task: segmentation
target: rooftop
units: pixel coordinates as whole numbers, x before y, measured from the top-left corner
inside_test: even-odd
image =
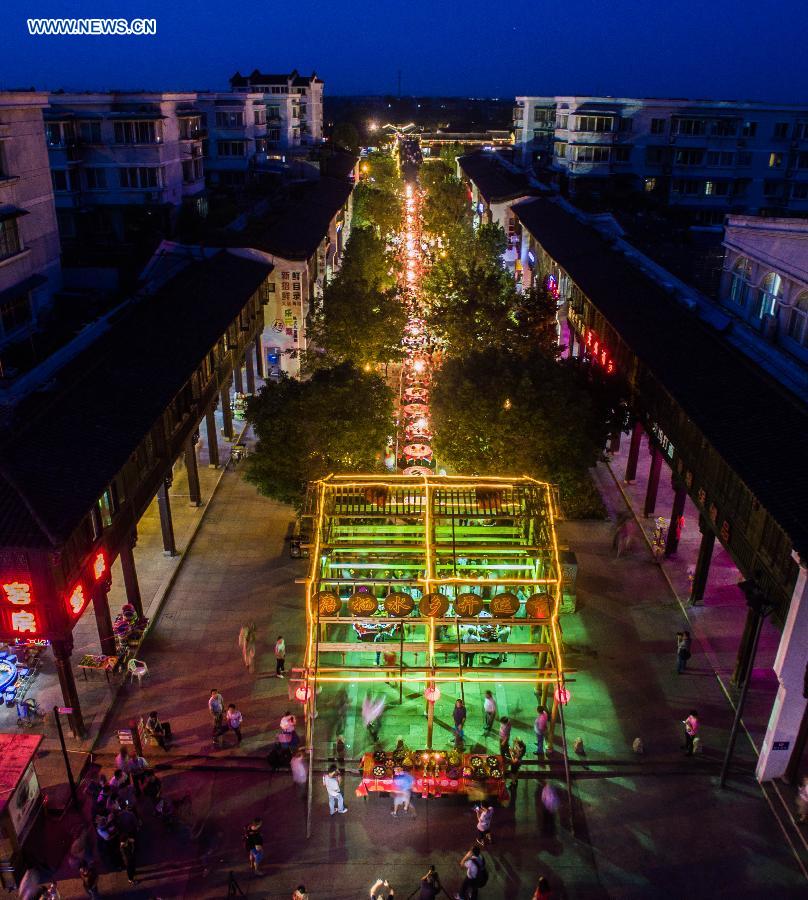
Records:
[[[660,283],[642,273],[602,235],[556,201],[541,198],[518,203],[512,208],[522,223],[553,259],[558,262],[666,389],[789,536],[800,554],[808,556],[808,524],[803,501],[808,494],[808,409],[730,345],[706,323],[675,301]]]
[[[475,185],[488,203],[510,200],[534,193],[527,176],[509,171],[498,160],[495,155],[484,152],[480,152],[458,157],[458,162],[463,171]]]
[[[189,378],[272,269],[270,264],[221,252],[209,260],[193,263],[153,294],[133,299],[128,314],[121,316],[107,333],[57,374],[48,391],[30,396],[15,411],[15,421],[5,430],[0,449],[0,545],[42,547],[57,546],[71,534]]]

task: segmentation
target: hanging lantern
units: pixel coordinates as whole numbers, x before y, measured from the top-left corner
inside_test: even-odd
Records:
[[[554,697],[557,703],[564,705],[568,704],[571,698],[570,691],[566,687],[558,686],[554,692]]]
[[[295,698],[299,701],[304,704],[308,701],[311,696],[311,690],[305,683],[296,688],[295,693]]]
[[[440,689],[436,686],[427,686],[424,692],[424,696],[428,702],[433,703],[437,702],[440,699],[441,695]]]

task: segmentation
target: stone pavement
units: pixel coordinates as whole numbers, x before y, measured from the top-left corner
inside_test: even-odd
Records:
[[[140,849],[141,883],[130,889],[121,873],[102,873],[101,886],[104,896],[224,897],[230,870],[248,896],[286,899],[301,880],[316,898],[359,898],[378,874],[388,878],[405,898],[432,861],[453,891],[460,885],[459,859],[473,836],[474,818],[466,802],[449,797],[415,803],[417,817],[393,820],[386,798],[356,799],[350,766],[346,787],[347,815],[330,818],[316,773],[312,839],[305,839],[304,805],[295,797],[288,773],[269,773],[264,757],[282,712],[297,705],[288,699],[288,682],[273,678],[272,643],[279,632],[287,637],[287,669],[301,658],[304,639],[301,577],[306,563],[290,560],[284,539],[293,512],[261,496],[235,472],[226,473],[143,649],[152,677],[125,689],[101,741],[99,761],[108,769],[115,749],[114,728],[154,707],[171,723],[177,741],[169,754],[149,747],[148,760],[158,766],[168,794],[192,796],[193,814],[179,841],[146,811]],[[568,744],[582,737],[586,755],[573,758],[573,810],[563,807],[555,834],[543,834],[538,794],[545,775],[563,790],[563,769],[558,752],[549,765],[532,760],[510,806],[496,810],[489,885],[480,897],[529,898],[538,874],[547,874],[561,897],[593,898],[757,896],[764,890],[783,898],[805,896],[805,880],[751,774],[753,758],[749,743],[741,741],[728,790],[717,791],[716,778],[732,712],[699,641],[686,676],[675,674],[674,633],[682,627],[682,613],[660,571],[642,548],[618,560],[613,557],[609,522],[563,522],[561,539],[578,553],[580,611],[563,620],[572,698],[565,715]],[[213,747],[206,701],[213,686],[245,713],[244,743]],[[262,877],[249,878],[240,829],[254,815],[263,815],[267,854]],[[411,698],[407,712],[396,709],[393,689],[386,688],[391,708],[382,730],[385,744],[406,727],[413,742],[424,725],[420,698]],[[529,740],[534,698],[511,687],[499,690],[500,705],[516,719],[515,732]],[[682,719],[693,705],[701,712],[705,754],[690,759],[681,754]],[[240,625],[254,620],[259,635],[255,674],[245,671],[235,642]],[[338,711],[321,695],[317,754],[325,749]],[[366,740],[353,705],[346,724],[352,754],[360,754]],[[67,858],[58,874],[63,898],[83,896]],[[469,701],[469,731],[475,738],[483,729],[478,705]],[[438,720],[448,720],[452,699],[448,690],[437,707]],[[612,511],[620,497],[613,485],[604,495]],[[647,752],[638,758],[630,747],[641,736]]]

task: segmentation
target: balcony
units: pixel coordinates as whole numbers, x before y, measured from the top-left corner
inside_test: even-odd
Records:
[[[514,107],[512,111],[513,115],[513,121],[515,122],[522,121],[524,117],[524,107]]]

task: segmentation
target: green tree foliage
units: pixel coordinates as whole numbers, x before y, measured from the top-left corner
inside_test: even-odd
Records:
[[[426,232],[443,238],[445,244],[450,248],[456,242],[467,238],[471,232],[471,217],[465,188],[460,180],[456,177],[454,168],[441,158],[426,161],[420,171],[420,180],[426,194],[422,209],[424,222]]]
[[[333,146],[343,149],[354,154],[359,153],[360,143],[359,133],[357,129],[351,122],[338,122],[333,127],[331,135],[331,142]]]
[[[431,400],[437,457],[447,466],[467,474],[529,475],[558,484],[565,513],[571,517],[602,516],[603,505],[586,471],[599,459],[608,431],[605,411],[597,405],[571,366],[538,352],[522,356],[501,349],[476,350],[460,358],[447,359],[436,374]]]
[[[255,429],[258,440],[255,452],[248,460],[246,476],[264,494],[282,502],[301,506],[307,482],[334,472],[374,471],[381,468],[380,452],[389,433],[392,414],[392,392],[380,377],[362,372],[347,363],[331,369],[320,369],[306,382],[283,377],[278,383],[268,382],[248,404],[247,417]]]
[[[353,200],[353,222],[360,227],[372,227],[383,237],[399,229],[403,210],[401,194],[401,178],[397,163],[391,156],[377,152],[361,162],[360,169],[362,180],[355,189]]]
[[[406,322],[406,313],[395,287],[395,260],[387,251],[384,241],[369,227],[353,229],[337,277],[326,286],[322,302],[310,312],[307,324],[308,336],[311,347],[304,362],[307,371],[349,362],[358,367],[373,366],[386,363],[401,356],[400,337]]]

